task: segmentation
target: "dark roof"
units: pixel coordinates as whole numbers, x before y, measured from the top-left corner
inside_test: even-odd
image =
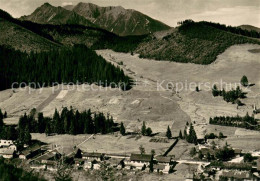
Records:
[[[21,154],[22,154],[26,156],[31,154],[32,153],[41,149],[41,146],[37,144],[34,145],[29,147],[22,151]]]
[[[152,155],[142,154],[131,154],[130,160],[133,161],[139,161],[150,162],[152,159]]]
[[[156,155],[155,159],[157,162],[164,163],[170,163],[172,159],[171,157],[157,156]]]
[[[105,155],[101,153],[91,152],[93,153],[87,152],[83,152],[82,155],[82,157],[91,157],[100,158],[100,157]]]
[[[36,159],[37,161],[48,160],[53,158],[58,154],[54,151],[50,152],[49,152],[41,156]]]

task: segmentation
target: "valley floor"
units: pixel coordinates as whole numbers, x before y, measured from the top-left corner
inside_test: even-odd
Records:
[[[222,132],[227,138],[223,140],[215,140],[218,145],[224,145],[226,141],[234,148],[239,148],[246,152],[251,152],[260,149],[260,142],[255,141],[260,139],[260,132],[247,130],[239,128],[209,125],[209,118],[216,116],[234,116],[238,115],[243,116],[247,113],[252,114],[254,103],[260,109],[260,53],[252,53],[247,50],[260,49],[259,45],[246,44],[242,45],[232,46],[217,58],[216,62],[209,65],[205,65],[185,64],[172,62],[141,59],[136,55],[113,52],[112,50],[100,50],[96,52],[108,61],[124,69],[125,73],[133,78],[136,84],[130,91],[122,91],[117,89],[107,90],[104,87],[99,90],[84,90],[80,88],[76,90],[70,90],[66,86],[65,90],[56,90],[55,94],[52,94],[54,88],[47,88],[32,90],[29,94],[29,88],[21,90],[7,90],[0,92],[0,108],[9,113],[9,118],[5,120],[5,124],[18,122],[19,116],[23,115],[25,112],[29,113],[32,108],[39,108],[43,112],[45,116],[52,116],[56,107],[60,111],[64,106],[76,108],[81,111],[89,108],[93,110],[108,113],[113,116],[114,120],[119,123],[123,122],[130,133],[141,129],[143,121],[159,136],[164,136],[168,125],[170,126],[174,137],[178,135],[180,130],[183,130],[187,122],[192,122],[199,138],[203,138],[205,134]],[[93,151],[109,153],[127,153],[138,152],[139,145],[143,145],[147,152],[154,148],[157,155],[165,152],[171,143],[150,143],[148,137],[143,137],[139,138],[129,136],[129,138],[118,135],[96,135],[95,139],[91,139],[82,144],[81,148],[86,151]],[[211,85],[216,84],[222,81],[233,84],[238,83],[243,75],[246,75],[251,83],[256,84],[248,89],[242,88],[247,94],[247,98],[241,100],[246,106],[237,107],[235,104],[227,103],[220,97],[213,97],[211,91],[207,84]],[[67,153],[71,147],[80,143],[90,135],[79,135],[75,136],[65,135],[60,135],[48,137],[40,134],[33,134],[33,138],[52,144],[62,145]],[[178,164],[175,169],[178,170],[172,175],[165,176],[165,178],[180,180],[191,176],[193,171],[199,169],[193,165]],[[174,155],[177,160],[190,159],[189,152],[193,146],[181,140],[176,146],[168,155]],[[192,88],[184,90],[177,89],[181,82],[185,87],[185,82],[192,83]],[[165,87],[166,83],[173,83],[172,87],[166,90],[161,88]],[[203,83],[199,92],[195,91],[196,84]],[[153,175],[148,175],[149,180],[158,180],[157,176]],[[97,89],[101,87],[93,86]],[[175,83],[179,83],[177,87]]]

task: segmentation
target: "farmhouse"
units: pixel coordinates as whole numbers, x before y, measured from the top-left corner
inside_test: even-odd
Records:
[[[98,161],[102,161],[104,157],[104,154],[102,153],[96,153],[92,152],[94,153],[84,152],[82,154],[82,158],[88,160],[94,159]]]
[[[31,169],[39,170],[43,170],[47,167],[43,164],[37,163],[31,163],[30,166]]]
[[[1,148],[5,147],[9,147],[10,145],[14,145],[13,141],[11,140],[0,140],[0,147],[3,147]]]
[[[156,156],[155,159],[158,163],[164,164],[168,164],[168,165],[173,161],[172,158],[172,157],[157,156]]]
[[[37,144],[32,146],[28,148],[27,148],[21,152],[21,154],[19,156],[20,159],[27,159],[32,158],[38,154],[42,153],[44,151],[42,150],[40,145]]]
[[[78,158],[74,158],[74,162],[76,166],[84,165],[84,159]]]
[[[110,158],[108,161],[111,166],[115,168],[122,169],[122,168],[124,164],[124,158]]]
[[[249,171],[245,171],[231,170],[223,170],[222,172],[222,176],[224,177],[236,179],[242,180],[246,179],[250,179],[251,177]]]
[[[170,166],[168,165],[161,164],[157,164],[152,167],[154,167],[154,171],[159,172],[157,173],[161,172],[165,174],[168,174],[170,169]]]
[[[14,157],[15,151],[15,150],[10,149],[6,148],[2,148],[1,150],[0,148],[0,157],[1,155],[4,159],[5,158],[9,159]]]
[[[57,171],[58,170],[57,163],[56,161],[47,161],[45,164],[47,170],[52,171]]]
[[[49,161],[53,161],[60,158],[62,156],[55,150],[50,152],[49,152],[41,156],[36,159],[39,163],[48,163]]]
[[[150,162],[151,160],[152,162],[153,157],[152,155],[142,154],[131,154],[130,159],[131,163],[140,163],[149,164]]]

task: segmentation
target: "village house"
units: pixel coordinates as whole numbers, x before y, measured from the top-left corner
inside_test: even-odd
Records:
[[[46,168],[46,170],[53,171],[57,171],[58,169],[57,162],[55,161],[49,160],[44,163]]]
[[[172,157],[158,156],[157,156],[153,159],[159,163],[167,165],[169,165],[173,162]]]
[[[37,144],[35,145],[34,145],[30,147],[27,148],[20,153],[19,158],[22,159],[27,159],[32,158],[37,155],[44,152],[44,151],[41,147],[41,146]]]
[[[30,163],[30,168],[32,169],[39,170],[43,170],[47,167],[43,164],[37,163]]]
[[[236,179],[239,180],[251,180],[251,176],[249,171],[245,171],[231,170],[223,170],[221,176],[229,178],[232,178],[236,180]]]
[[[148,166],[153,159],[153,156],[152,155],[142,154],[131,154],[130,159],[130,161],[125,163],[127,164],[125,165],[129,165],[128,166],[136,168],[140,170],[142,169],[144,165]]]
[[[85,162],[84,159],[78,158],[74,158],[74,162],[76,166],[79,166],[84,165]]]
[[[99,161],[98,163],[95,159],[94,161],[85,161],[84,164],[84,168],[85,170],[92,169],[96,170],[100,169],[100,166]]]
[[[95,152],[91,153],[87,152],[83,152],[82,155],[82,159],[91,160],[95,159],[97,161],[102,161],[105,155],[102,153],[97,153]]]
[[[17,147],[12,140],[0,140],[0,148],[6,148],[11,149],[17,151]]]
[[[50,161],[58,160],[61,156],[61,155],[57,150],[53,150],[53,151],[47,153],[35,159],[37,161],[40,163],[43,163],[44,164],[49,162]]]
[[[4,157],[2,158],[7,158],[8,159],[13,158],[15,154],[15,150],[6,148],[1,148],[0,151],[0,156]]]
[[[14,145],[13,141],[11,140],[0,140],[0,148],[9,147],[10,145]]]
[[[154,165],[153,164],[154,172],[156,172],[161,173],[159,172],[166,174],[168,174],[170,169],[170,165],[158,164]]]
[[[124,158],[110,158],[108,161],[108,162],[110,165],[110,166],[118,169],[122,169],[124,164]]]

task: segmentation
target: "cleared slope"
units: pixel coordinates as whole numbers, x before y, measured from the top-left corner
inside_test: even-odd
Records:
[[[260,32],[260,28],[250,25],[240,25],[239,28],[250,31],[253,31]]]
[[[22,51],[44,51],[48,50],[52,48],[60,47],[60,45],[45,38],[23,27],[11,22],[4,19],[0,18],[0,45],[6,45]]]
[[[202,22],[197,23],[193,22],[181,26],[168,32],[164,32],[164,36],[157,36],[158,33],[150,36],[142,43],[137,47],[136,52],[140,54],[140,57],[145,58],[151,58],[159,60],[165,60],[188,63],[188,62],[200,64],[209,64],[215,61],[218,55],[222,53],[229,47],[236,44],[251,43],[259,44],[259,41],[251,38],[235,34],[225,31],[209,26]]]

